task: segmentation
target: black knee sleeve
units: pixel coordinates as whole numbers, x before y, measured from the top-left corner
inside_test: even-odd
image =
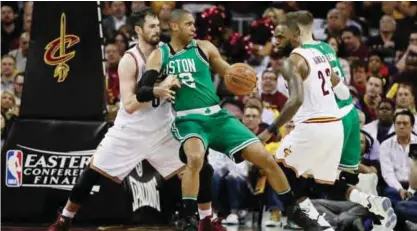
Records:
[[[71,194],[69,198],[71,202],[80,205],[83,203],[90,194],[91,190],[95,184],[99,181],[100,177],[100,174],[94,170],[89,167],[91,166],[87,166],[79,177],[71,192]]]
[[[359,181],[358,174],[351,173],[342,171],[340,174],[339,179],[335,181],[333,185],[323,184],[319,184],[321,183],[314,182],[313,186],[316,192],[320,193],[324,193],[328,196],[333,199],[344,199],[347,192],[350,187],[350,185],[356,185]]]
[[[198,204],[199,203],[207,203],[212,201],[212,178],[214,171],[212,166],[206,161],[205,162],[202,169],[201,169],[199,177],[200,181],[199,191],[197,199]]]
[[[357,173],[352,173],[343,171],[340,173],[339,180],[341,181],[347,183],[345,184],[355,185],[359,183],[359,178]]]
[[[343,199],[347,193],[347,192],[350,187],[350,185],[355,185],[359,182],[359,178],[358,175],[359,174],[342,171],[340,174],[339,179],[335,181],[334,185],[332,187],[332,191],[335,195],[339,195],[343,196]]]
[[[290,168],[287,167],[282,163],[277,164],[280,166],[286,176],[289,183],[294,194],[297,200],[298,199],[307,196],[306,188],[307,186],[307,179],[303,178],[305,177],[300,177],[298,178],[295,172],[295,171]]]

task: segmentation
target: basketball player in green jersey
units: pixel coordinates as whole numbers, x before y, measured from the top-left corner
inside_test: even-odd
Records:
[[[383,216],[389,216],[388,211],[391,210],[391,204],[388,198],[371,196],[360,191],[354,187],[350,187],[348,184],[350,179],[354,185],[358,182],[357,173],[358,168],[360,169],[360,160],[361,156],[360,143],[360,122],[358,113],[356,109],[353,105],[353,101],[351,96],[345,100],[341,100],[335,95],[336,101],[339,107],[340,108],[347,107],[351,107],[350,112],[343,117],[342,119],[344,130],[344,140],[341,159],[340,162],[339,167],[342,172],[340,178],[346,183],[341,183],[340,180],[336,181],[335,186],[340,188],[348,200],[362,205],[370,210],[370,212]],[[287,20],[294,20],[297,24],[300,30],[300,40],[303,48],[312,48],[318,50],[327,57],[332,67],[334,73],[344,80],[345,76],[336,54],[332,47],[327,43],[314,40],[312,34],[313,15],[307,11],[298,11],[289,13],[287,15]],[[395,226],[394,217],[387,217],[385,225],[391,226]]]
[[[175,102],[173,107],[177,115],[172,127],[172,133],[182,144],[180,152],[181,158],[188,164],[183,176],[182,183],[184,212],[185,216],[192,217],[196,209],[196,200],[199,188],[199,174],[204,162],[204,154],[209,147],[220,152],[224,153],[237,162],[244,160],[251,162],[264,170],[271,186],[279,195],[284,204],[286,215],[305,230],[322,230],[317,222],[309,218],[298,206],[284,173],[256,136],[237,119],[218,106],[220,101],[216,94],[211,77],[211,70],[223,77],[230,65],[222,59],[218,50],[214,45],[207,41],[193,39],[195,33],[194,18],[190,12],[180,9],[172,11],[170,22],[171,42],[154,51],[150,56],[146,65],[146,71],[143,75],[138,87],[137,97],[139,101],[149,101],[164,95],[157,92],[153,87],[159,74],[176,75],[181,84],[181,88],[177,89],[167,97]]]

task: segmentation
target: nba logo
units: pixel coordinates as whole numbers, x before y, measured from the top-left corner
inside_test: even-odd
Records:
[[[8,150],[6,156],[6,186],[11,187],[20,187],[22,184],[22,176],[23,168],[22,170],[23,160],[23,155],[22,151],[18,150]]]

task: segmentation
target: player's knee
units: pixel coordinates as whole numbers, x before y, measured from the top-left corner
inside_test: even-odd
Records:
[[[194,152],[196,153],[193,153],[187,154],[187,166],[194,172],[199,171],[202,169],[204,162],[204,153]]]
[[[264,164],[265,165],[260,167],[265,171],[265,172],[267,175],[275,172],[276,168],[278,168],[278,165],[274,158],[270,155],[266,155],[261,158],[265,159],[262,161]]]
[[[200,171],[203,166],[205,153],[206,153],[203,142],[200,138],[195,137],[191,137],[184,142],[182,146],[186,156],[187,161],[187,165],[193,172],[198,171]]]

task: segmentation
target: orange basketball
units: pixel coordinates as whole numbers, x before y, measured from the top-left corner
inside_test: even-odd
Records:
[[[241,96],[249,95],[257,85],[257,78],[255,70],[247,64],[243,63],[237,63],[230,66],[230,67],[226,72],[224,77],[226,88],[231,92],[236,95]]]

